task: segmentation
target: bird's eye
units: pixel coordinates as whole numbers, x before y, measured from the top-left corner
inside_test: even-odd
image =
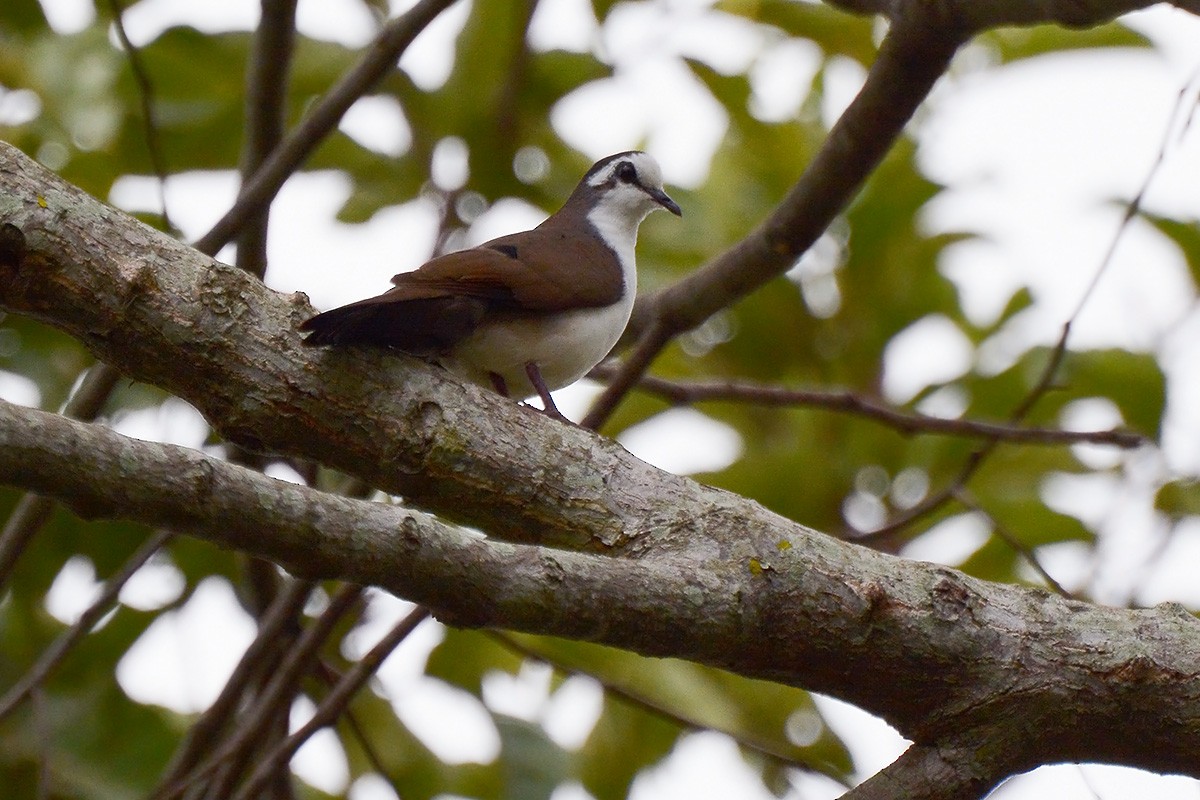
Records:
[[[637,172],[632,163],[626,161],[621,163],[616,170],[616,177],[623,182],[636,184],[638,179]]]

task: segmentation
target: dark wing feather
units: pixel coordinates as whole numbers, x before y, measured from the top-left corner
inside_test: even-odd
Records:
[[[309,334],[305,340],[306,345],[367,344],[393,347],[415,355],[432,356],[446,352],[475,329],[485,316],[487,303],[479,298],[448,295],[410,298],[395,289],[384,294],[325,312],[307,320],[300,327]]]

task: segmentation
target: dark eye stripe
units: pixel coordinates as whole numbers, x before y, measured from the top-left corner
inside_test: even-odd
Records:
[[[626,161],[621,163],[616,169],[615,174],[618,179],[623,182],[634,184],[638,184],[638,177],[636,169],[632,163]]]

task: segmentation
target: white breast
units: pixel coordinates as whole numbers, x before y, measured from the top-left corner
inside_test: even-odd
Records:
[[[629,291],[618,304],[600,308],[579,309],[542,318],[513,319],[484,325],[456,347],[453,357],[442,359],[443,366],[464,378],[485,387],[492,387],[489,372],[502,376],[514,397],[525,397],[534,394],[524,368],[529,360],[538,363],[545,384],[553,391],[575,382],[606,356],[617,342],[627,323],[632,309],[633,293]]]

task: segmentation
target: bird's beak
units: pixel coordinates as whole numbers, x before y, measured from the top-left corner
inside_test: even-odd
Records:
[[[678,204],[674,201],[661,189],[647,190],[651,198],[665,209],[677,216],[682,217],[682,211]]]

